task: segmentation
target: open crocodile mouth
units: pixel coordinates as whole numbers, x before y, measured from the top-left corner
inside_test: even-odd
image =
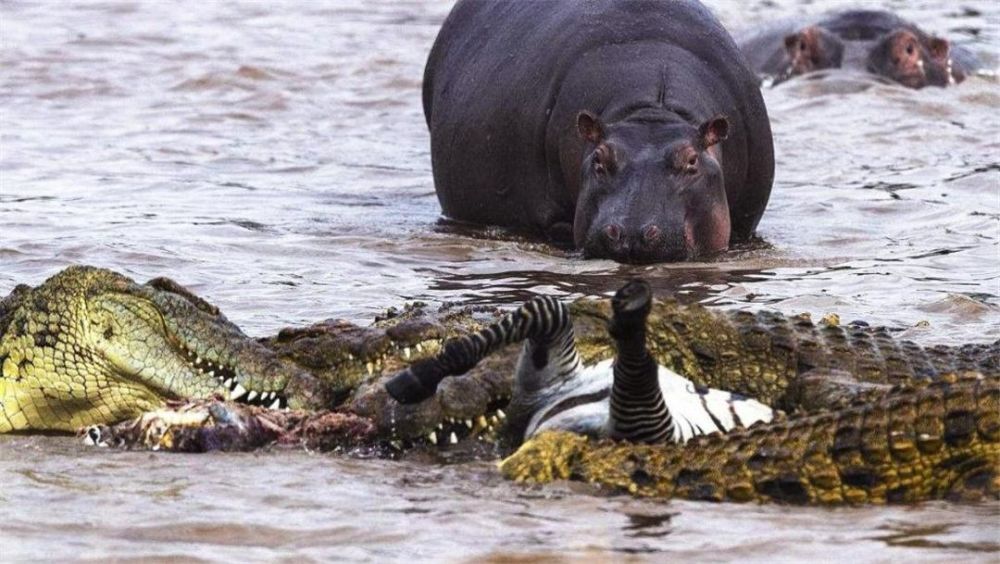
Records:
[[[234,367],[204,358],[183,345],[177,346],[185,360],[192,370],[204,376],[215,379],[221,387],[227,390],[227,399],[233,401],[244,404],[265,407],[271,409],[281,409],[287,407],[288,399],[284,394],[274,391],[262,391],[245,388],[239,381]]]
[[[404,438],[394,437],[389,443],[398,450],[403,450],[418,446],[433,447],[444,449],[469,439],[487,442],[495,442],[499,431],[507,423],[507,416],[503,409],[509,402],[509,398],[498,398],[492,402],[482,414],[472,417],[444,417],[433,429],[421,436]]]

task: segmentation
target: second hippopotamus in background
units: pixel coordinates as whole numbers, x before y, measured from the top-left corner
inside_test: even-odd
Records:
[[[841,68],[865,71],[888,79],[908,87],[918,89],[927,86],[948,86],[962,81],[980,65],[972,52],[954,46],[946,39],[929,35],[914,24],[889,12],[874,10],[852,10],[829,15],[816,23],[804,25],[787,22],[751,32],[740,37],[737,43],[756,72],[773,77],[776,84],[798,75],[829,68]]]
[[[767,204],[773,180],[773,146],[769,121],[755,75],[746,65],[731,37],[707,8],[694,1],[559,0],[543,2],[459,2],[444,23],[429,56],[424,76],[423,105],[430,132],[435,187],[445,215],[461,221],[505,226],[575,243],[588,256],[635,262],[682,260],[726,249],[731,242],[750,239]]]

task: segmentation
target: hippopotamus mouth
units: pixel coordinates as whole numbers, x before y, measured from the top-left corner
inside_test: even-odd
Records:
[[[643,234],[633,237],[616,236],[609,235],[609,231],[613,234],[621,229],[614,226],[607,226],[602,230],[595,230],[589,238],[584,248],[584,258],[611,258],[624,264],[649,264],[659,262],[677,262],[689,260],[696,257],[697,253],[688,229],[681,235],[672,237],[673,244],[667,243],[667,238],[660,234],[658,228],[647,229],[646,232],[654,232],[655,236],[649,237]]]

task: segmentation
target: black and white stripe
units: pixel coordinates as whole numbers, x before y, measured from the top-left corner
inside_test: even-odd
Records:
[[[512,399],[508,411],[508,422],[517,436],[527,438],[542,430],[567,430],[595,437],[646,443],[684,442],[694,436],[772,420],[773,411],[762,403],[725,391],[696,387],[693,382],[656,363],[646,348],[646,322],[651,306],[651,291],[646,283],[634,280],[617,292],[612,302],[614,316],[609,328],[617,349],[617,358],[583,368],[576,349],[572,323],[567,307],[549,296],[535,298],[496,323],[474,334],[449,340],[436,357],[419,361],[386,383],[389,394],[402,403],[415,403],[433,396],[442,378],[463,374],[499,347],[526,340],[519,360]]]
[[[626,440],[639,443],[663,443],[672,434],[673,420],[664,400],[658,381],[658,366],[646,348],[646,321],[651,305],[651,290],[645,282],[632,281],[618,291],[612,300],[613,318],[609,330],[615,341],[617,355],[614,362],[609,411],[609,435],[616,440]]]
[[[400,403],[415,403],[433,397],[439,383],[446,377],[464,374],[491,353],[506,345],[527,340],[519,362],[519,376],[516,384],[529,394],[563,380],[570,380],[580,367],[580,360],[576,350],[571,318],[566,307],[556,299],[548,296],[541,296],[533,299],[499,321],[478,332],[448,340],[439,354],[434,357],[415,362],[406,370],[391,379],[386,385],[388,393]]]
[[[726,432],[738,427],[747,427],[759,421],[767,422],[773,419],[773,409],[755,400],[726,391],[696,386],[692,381],[677,374],[664,366],[658,366],[656,379],[667,414],[662,423],[668,431],[654,439],[646,439],[641,433],[633,437],[615,435],[611,414],[611,391],[607,383],[614,378],[614,359],[609,359],[584,368],[579,375],[580,387],[539,410],[528,427],[525,438],[546,430],[567,430],[599,438],[609,437],[646,443],[674,442],[683,443],[695,436],[717,431]],[[660,425],[656,424],[648,428],[659,429]]]

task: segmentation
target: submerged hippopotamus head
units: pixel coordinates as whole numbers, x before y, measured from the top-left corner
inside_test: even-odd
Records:
[[[605,124],[593,112],[581,111],[577,118],[577,129],[585,144],[574,223],[574,242],[589,257],[636,263],[682,260],[726,249],[730,239],[730,218],[722,168],[720,143],[728,136],[729,122],[725,116],[717,115],[695,126],[670,111],[651,111],[633,114],[622,120]]]
[[[775,80],[776,84],[788,78],[823,69],[841,67],[844,53],[844,42],[834,34],[818,26],[810,26],[788,35],[784,39],[785,53],[788,61],[786,70]]]
[[[963,80],[965,75],[953,73],[949,42],[945,39],[927,35],[915,29],[901,28],[883,36],[872,48],[867,59],[867,71],[889,78],[907,87],[918,89],[928,85],[943,86]]]

